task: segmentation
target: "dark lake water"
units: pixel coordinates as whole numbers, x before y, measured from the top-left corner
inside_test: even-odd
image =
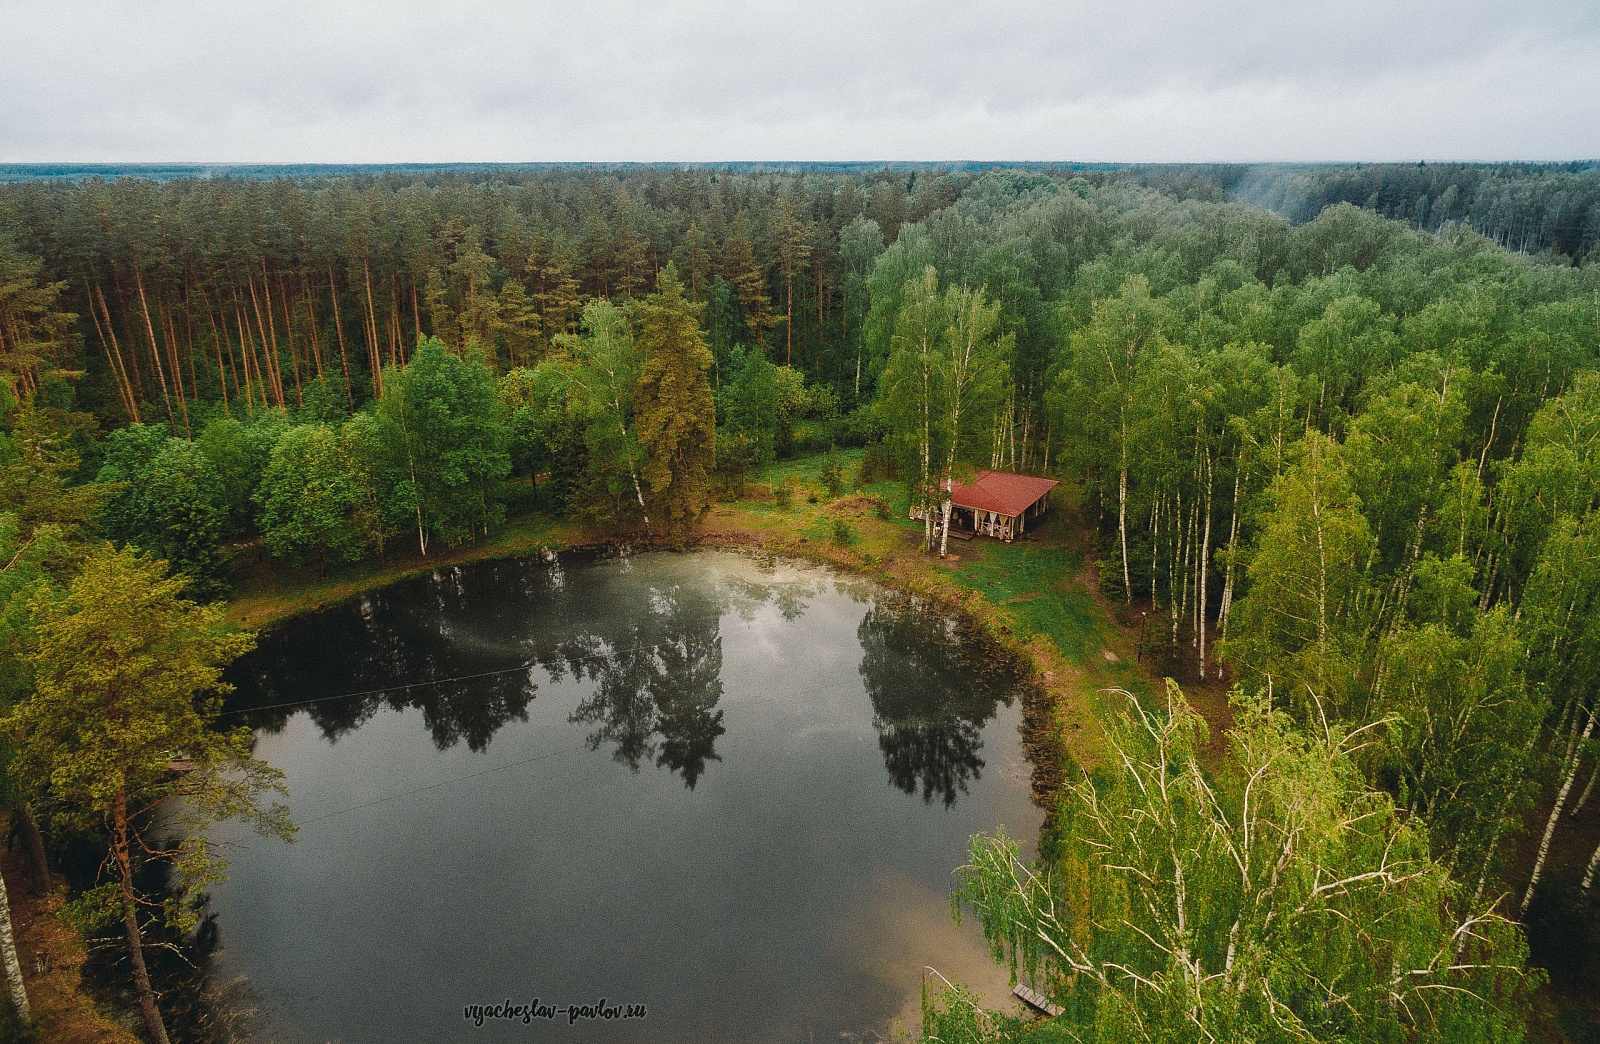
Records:
[[[886,1033],[895,1019],[913,1029],[923,966],[1003,995],[1005,973],[990,964],[975,923],[953,924],[947,899],[971,834],[1003,827],[1019,838],[1036,838],[1042,815],[1031,801],[1016,679],[949,619],[873,586],[804,564],[700,552],[484,563],[405,583],[276,629],[234,671],[229,713],[258,728],[258,754],[286,772],[301,836],[293,846],[228,832],[231,880],[213,891],[220,978],[241,979],[259,1007],[262,1039],[394,1043],[433,1040],[835,1041]],[[644,1004],[646,1017],[629,1022],[467,1023],[469,1003],[591,1004]]]

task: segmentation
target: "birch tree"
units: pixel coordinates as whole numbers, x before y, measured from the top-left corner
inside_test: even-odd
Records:
[[[31,1019],[30,1005],[15,941],[8,887],[0,875],[0,960],[3,964],[13,1009],[19,1021],[25,1024]]]
[[[1363,717],[1384,722],[1385,740],[1378,752],[1377,778],[1388,781],[1404,804],[1419,815],[1432,836],[1434,856],[1456,877],[1481,889],[1491,872],[1502,870],[1507,852],[1503,842],[1519,829],[1538,789],[1536,745],[1549,706],[1541,690],[1529,688],[1522,672],[1527,653],[1510,612],[1503,606],[1481,616],[1473,612],[1473,591],[1465,588],[1461,618],[1470,622],[1464,635],[1440,622],[1404,626],[1382,642],[1372,702]]]
[[[1250,590],[1233,608],[1234,623],[1225,652],[1248,685],[1272,690],[1311,720],[1324,716],[1344,718],[1354,696],[1371,638],[1367,570],[1375,547],[1370,529],[1355,500],[1349,471],[1335,442],[1312,432],[1298,448],[1299,461],[1274,483],[1248,569]]]
[[[862,326],[868,302],[867,280],[884,248],[884,235],[876,222],[869,218],[857,216],[840,231],[839,252],[843,269],[843,300],[842,337],[847,347],[854,345],[853,393],[856,400],[860,400],[865,338]]]
[[[904,303],[895,316],[888,357],[879,381],[877,407],[885,421],[888,442],[899,457],[909,490],[912,513],[921,515],[924,524],[923,547],[931,551],[934,541],[934,511],[938,498],[935,486],[937,462],[944,456],[949,434],[946,427],[943,351],[948,327],[946,304],[938,292],[936,271],[929,265],[920,277],[904,286]]]
[[[1050,395],[1055,428],[1060,432],[1069,459],[1088,471],[1095,485],[1113,487],[1124,602],[1133,597],[1128,535],[1129,481],[1135,455],[1133,401],[1138,373],[1153,348],[1161,342],[1159,305],[1151,296],[1148,280],[1134,275],[1126,280],[1115,296],[1094,303],[1088,323],[1080,329],[1064,331],[1065,353]]]
[[[946,431],[941,502],[940,557],[946,557],[952,507],[951,490],[958,461],[978,448],[973,441],[982,424],[1004,397],[1015,337],[999,332],[1000,306],[986,302],[983,291],[951,286],[944,295],[943,308],[947,323],[937,365],[942,372],[936,386],[942,391],[942,424]]]
[[[640,476],[645,453],[633,427],[633,403],[641,360],[630,313],[607,300],[587,304],[582,312],[583,335],[562,335],[556,339],[557,346],[567,353],[570,365],[566,373],[572,384],[571,409],[582,417],[591,491],[591,511],[600,502],[630,495],[649,534],[653,531]]]
[[[438,536],[451,543],[483,533],[504,517],[502,484],[510,470],[509,437],[493,377],[484,362],[462,360],[440,342],[430,337],[420,344],[410,362],[387,372],[376,408],[377,430],[390,458],[390,472],[400,478],[387,492],[386,506],[398,524],[408,518],[414,523],[420,553],[426,555],[431,538]]]
[[[1064,1039],[1088,1042],[1349,1041],[1398,1042],[1517,1041],[1537,973],[1526,968],[1526,947],[1517,927],[1494,913],[1490,904],[1466,905],[1441,865],[1429,857],[1426,834],[1365,782],[1354,757],[1370,730],[1302,729],[1261,702],[1242,702],[1224,773],[1214,779],[1196,757],[1206,728],[1172,685],[1164,706],[1132,706],[1111,719],[1105,769],[1068,787],[1059,815],[1060,848],[1030,866],[1019,861],[1017,844],[1003,834],[975,838],[953,902],[977,916],[996,959],[1066,1010],[1047,1025]],[[995,1013],[978,1020],[962,996],[937,998],[925,1013],[925,1040],[1023,1040],[1026,1025]]]
[[[1538,566],[1531,578],[1521,607],[1527,621],[1530,677],[1547,687],[1559,707],[1558,721],[1549,736],[1551,753],[1557,763],[1553,801],[1541,833],[1534,864],[1521,901],[1524,911],[1532,902],[1546,864],[1552,842],[1575,785],[1585,751],[1596,728],[1597,688],[1600,671],[1600,520],[1592,512],[1581,519],[1558,518],[1542,548]]]

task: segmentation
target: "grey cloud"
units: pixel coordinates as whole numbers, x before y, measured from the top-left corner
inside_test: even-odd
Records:
[[[1448,158],[1545,158],[1600,155],[1600,5],[1575,0],[1526,6],[1479,0],[1433,3],[1143,0],[984,4],[957,0],[818,0],[809,3],[641,2],[556,3],[477,0],[470,2],[22,2],[0,0],[0,35],[10,59],[0,70],[0,160],[284,160],[919,158],[1149,159]]]

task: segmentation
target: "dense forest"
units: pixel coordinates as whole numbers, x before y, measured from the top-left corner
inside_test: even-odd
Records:
[[[1298,224],[1311,220],[1332,204],[1349,203],[1429,232],[1443,232],[1454,226],[1468,227],[1513,252],[1538,254],[1547,252],[1582,262],[1600,243],[1600,162],[1562,163],[1445,163],[1153,165],[1127,168],[1126,176],[1169,192],[1259,205]]]
[[[174,792],[158,751],[190,749],[217,771],[185,775],[193,809],[284,833],[275,777],[237,734],[203,729],[219,666],[241,647],[203,602],[227,591],[231,559],[250,547],[309,568],[471,540],[531,504],[653,539],[684,540],[713,497],[777,456],[865,446],[864,468],[898,477],[937,554],[945,481],[978,466],[1050,473],[1081,483],[1095,527],[1102,590],[1146,619],[1146,644],[1178,683],[1234,688],[1227,751],[1208,759],[1205,724],[1178,690],[1107,711],[1111,757],[1066,789],[1032,868],[1005,837],[976,840],[958,895],[1003,957],[1067,1010],[1036,1025],[979,1009],[962,990],[931,998],[927,1033],[946,1040],[1519,1040],[1541,976],[1528,954],[1572,987],[1593,974],[1600,655],[1600,269],[1583,264],[1600,226],[1594,169],[1431,167],[1316,168],[1263,181],[1211,171],[553,169],[273,179],[104,179],[0,185],[0,560],[0,692],[9,708],[8,793],[23,825],[110,824],[109,889],[88,898],[138,946],[137,808]],[[209,852],[172,854],[198,890],[218,871]],[[103,716],[147,725],[124,741],[90,727]],[[180,678],[150,668],[154,655],[183,665]],[[1250,195],[1288,217],[1218,197]]]

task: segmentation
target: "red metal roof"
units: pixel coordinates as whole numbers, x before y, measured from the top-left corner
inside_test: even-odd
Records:
[[[1021,514],[1058,485],[1057,481],[1033,476],[985,470],[978,473],[971,485],[954,481],[950,485],[953,504],[959,507],[997,512],[1003,515],[1016,516]]]

